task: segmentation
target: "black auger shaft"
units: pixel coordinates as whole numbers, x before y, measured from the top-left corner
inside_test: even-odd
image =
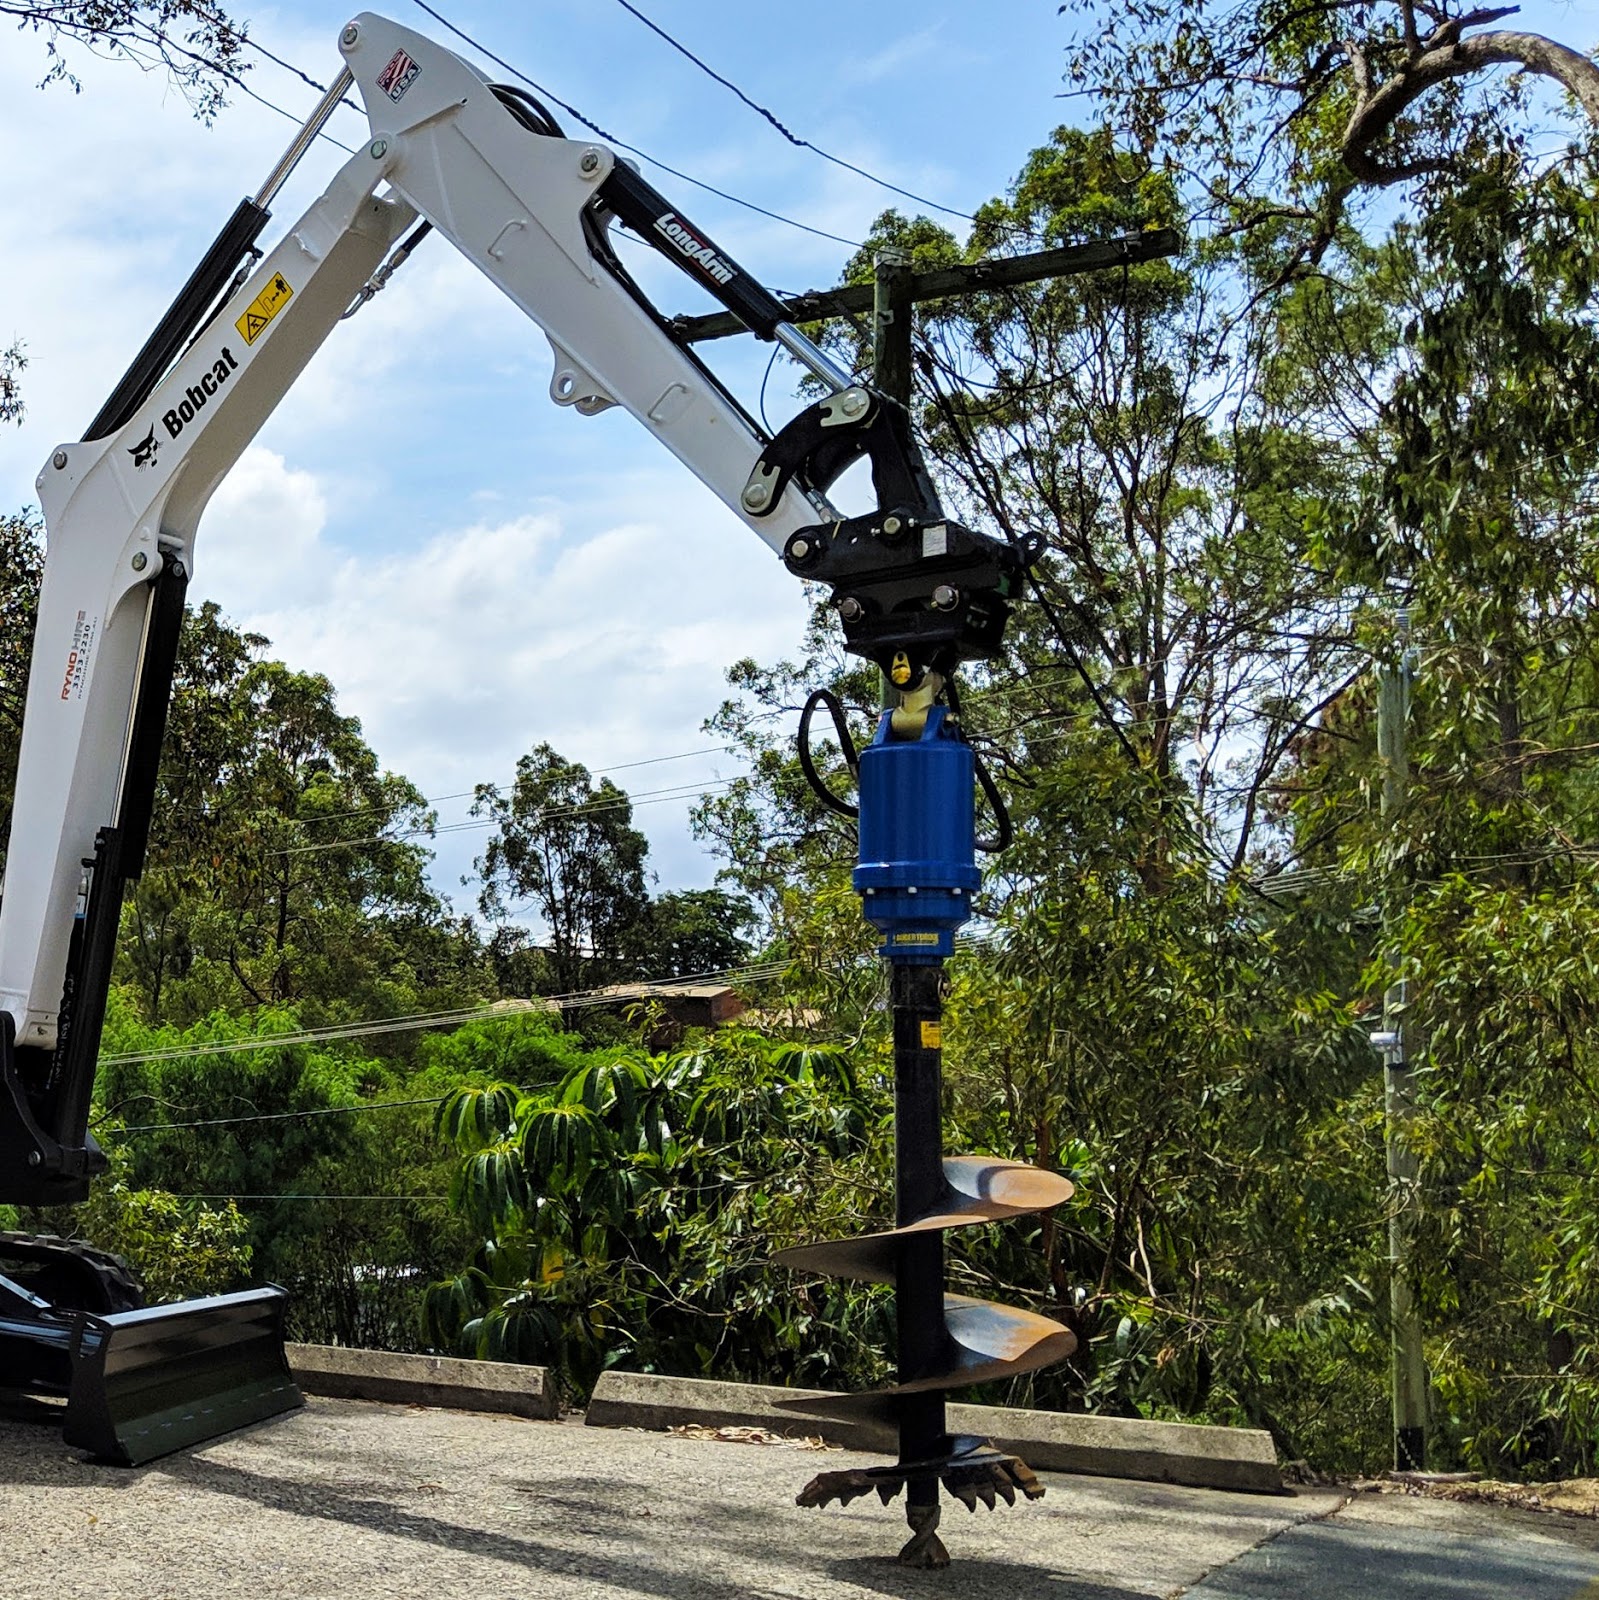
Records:
[[[891,984],[895,1074],[895,1157],[896,1227],[906,1227],[937,1208],[947,1188],[942,1165],[941,1070],[942,964],[891,964]],[[896,1290],[898,1378],[901,1385],[931,1376],[948,1366],[948,1339],[944,1311],[944,1257],[942,1232],[932,1231],[903,1236]],[[935,1390],[904,1396],[899,1424],[900,1463],[927,1462],[948,1453],[944,1392]],[[935,1477],[908,1484],[909,1505],[938,1503],[938,1483]]]

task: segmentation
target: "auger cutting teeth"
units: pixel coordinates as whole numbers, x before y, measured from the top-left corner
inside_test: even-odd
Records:
[[[874,1491],[884,1505],[891,1503],[908,1484],[937,1481],[974,1513],[979,1502],[993,1510],[998,1498],[1013,1506],[1018,1489],[1027,1499],[1041,1498],[1045,1490],[1021,1458],[1000,1451],[986,1441],[965,1438],[954,1441],[952,1453],[937,1460],[821,1473],[811,1480],[795,1499],[801,1507],[823,1506],[835,1502],[843,1506]]]

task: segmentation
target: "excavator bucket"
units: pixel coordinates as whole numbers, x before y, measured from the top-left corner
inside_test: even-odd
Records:
[[[285,1291],[270,1287],[179,1303],[102,1315],[78,1312],[69,1349],[72,1367],[64,1436],[66,1443],[114,1464],[135,1466],[303,1405],[303,1398],[291,1375],[284,1349]]]

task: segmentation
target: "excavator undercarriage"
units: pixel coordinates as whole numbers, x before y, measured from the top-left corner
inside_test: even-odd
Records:
[[[65,1398],[64,1442],[107,1462],[131,1467],[303,1404],[283,1352],[286,1293],[272,1286],[164,1306],[146,1307],[138,1281],[120,1258],[75,1241],[47,1236],[0,1232],[0,1367],[7,1388],[26,1394]]]

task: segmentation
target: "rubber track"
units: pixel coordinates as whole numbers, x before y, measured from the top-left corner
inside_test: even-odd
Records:
[[[17,1278],[25,1283],[32,1268],[42,1268],[50,1275],[54,1292],[43,1295],[64,1310],[86,1310],[99,1314],[138,1309],[145,1304],[142,1286],[125,1259],[81,1242],[55,1236],[0,1232],[0,1273],[5,1272],[9,1261],[23,1265]],[[62,1293],[62,1283],[71,1283],[70,1297]]]

